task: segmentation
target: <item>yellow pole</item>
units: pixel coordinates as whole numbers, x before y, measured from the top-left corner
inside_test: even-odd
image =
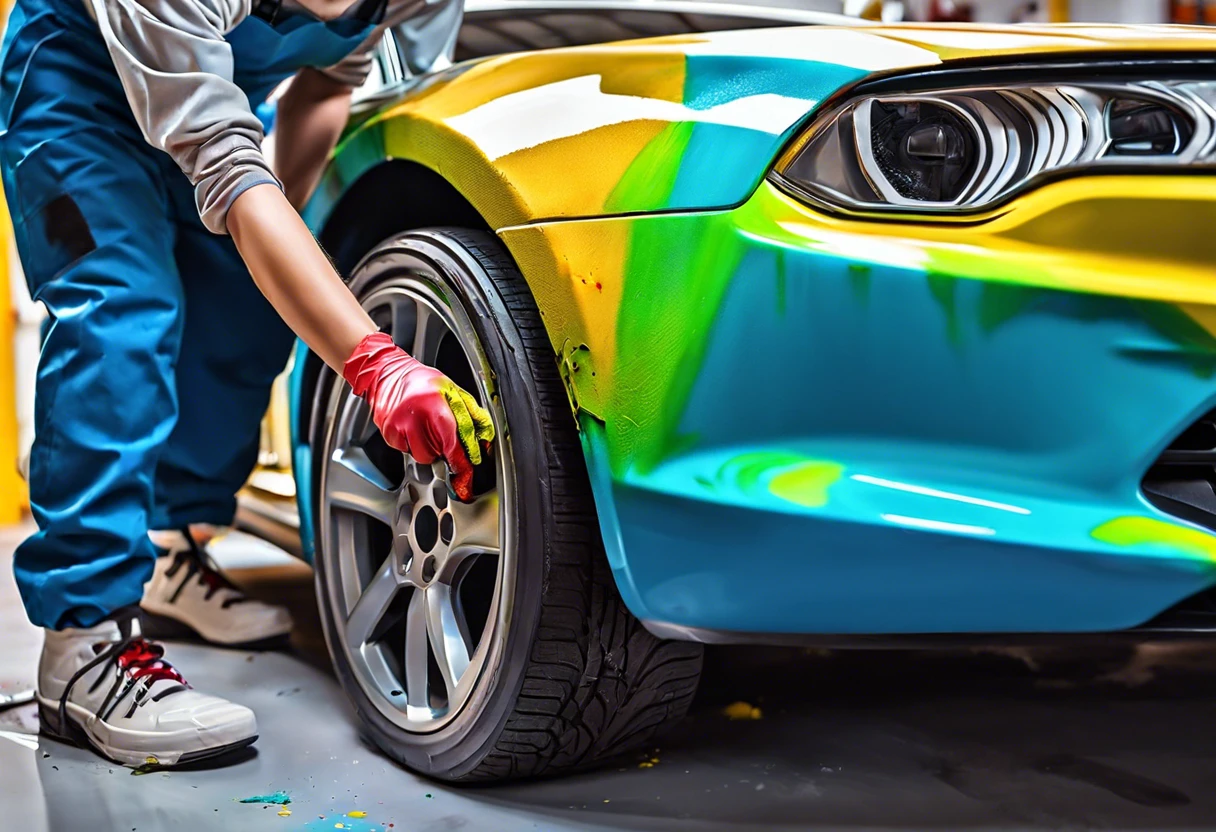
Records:
[[[1053,23],[1060,23],[1069,22],[1071,18],[1070,9],[1070,0],[1048,0],[1047,8],[1048,12],[1048,20]]]
[[[8,213],[0,197],[0,525],[16,523],[20,520],[28,500],[25,485],[18,471],[18,425],[16,407],[16,372],[14,350],[16,311],[13,307],[8,266],[11,242]]]
[[[18,472],[18,425],[16,407],[16,372],[14,346],[16,323],[16,311],[13,307],[8,265],[12,243],[8,212],[0,193],[0,524],[17,523],[28,506],[28,496],[25,484]],[[6,22],[13,0],[0,0],[0,15]]]

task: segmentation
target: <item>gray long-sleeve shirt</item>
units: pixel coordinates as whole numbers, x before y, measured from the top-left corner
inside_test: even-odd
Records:
[[[99,26],[136,119],[148,143],[170,154],[195,187],[197,206],[205,226],[215,233],[225,234],[227,211],[239,193],[257,184],[278,182],[262,154],[263,126],[251,110],[245,93],[233,83],[234,60],[231,48],[223,37],[251,13],[251,0],[82,0]],[[450,59],[463,9],[463,0],[389,0],[383,20],[358,49],[336,65],[323,70],[331,78],[354,87],[365,81],[372,66],[374,50],[388,27],[396,29],[406,70],[414,76],[444,66]],[[284,0],[284,9],[306,9],[296,0]]]

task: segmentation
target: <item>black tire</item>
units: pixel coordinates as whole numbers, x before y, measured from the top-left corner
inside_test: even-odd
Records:
[[[361,687],[337,638],[333,615],[321,586],[334,554],[326,551],[326,529],[315,528],[317,578],[322,620],[337,674],[371,740],[391,757],[417,772],[448,781],[493,781],[564,773],[650,746],[663,729],[684,717],[696,690],[703,655],[700,645],[660,640],[647,632],[622,604],[606,560],[577,429],[549,340],[529,288],[508,253],[492,234],[458,229],[435,229],[401,234],[376,247],[355,269],[349,284],[360,298],[391,277],[406,257],[413,269],[424,268],[468,314],[491,369],[498,397],[509,427],[517,496],[513,612],[497,668],[482,673],[483,694],[466,705],[460,719],[432,733],[411,733],[385,717]],[[313,430],[314,472],[325,466],[323,434],[330,415],[319,408]],[[322,404],[338,379],[325,370],[316,401]]]

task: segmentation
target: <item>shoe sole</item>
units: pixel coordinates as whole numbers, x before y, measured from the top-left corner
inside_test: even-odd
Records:
[[[228,643],[211,640],[186,623],[174,618],[140,609],[141,632],[144,636],[153,640],[171,640],[195,642],[211,646],[229,649],[262,651],[280,649],[290,645],[290,632],[283,633],[249,641]]]
[[[40,733],[45,736],[74,746],[91,750],[108,760],[123,766],[133,768],[143,768],[115,758],[99,745],[92,740],[88,733],[68,716],[66,727],[60,724],[58,710],[39,700],[38,710],[39,714]],[[259,735],[254,735],[231,743],[182,753],[174,763],[157,763],[149,767],[158,769],[167,769],[218,757],[247,747],[255,743]],[[154,757],[159,761],[160,755],[149,753],[144,758]]]

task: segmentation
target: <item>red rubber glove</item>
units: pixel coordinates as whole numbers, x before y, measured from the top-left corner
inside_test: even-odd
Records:
[[[481,443],[494,439],[494,428],[489,413],[477,404],[476,400],[442,373],[417,361],[394,343],[388,334],[379,332],[365,336],[344,365],[343,375],[356,394],[364,398],[370,406],[374,422],[389,446],[412,456],[420,464],[430,464],[442,456],[451,471],[451,486],[458,498],[466,502],[472,499],[473,466],[482,462]]]

